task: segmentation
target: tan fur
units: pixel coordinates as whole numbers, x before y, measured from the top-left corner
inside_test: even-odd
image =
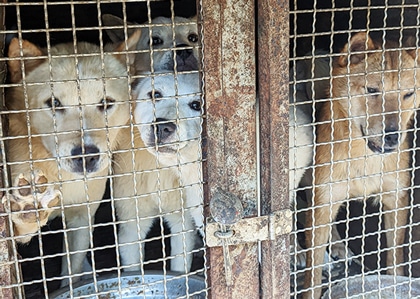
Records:
[[[403,210],[408,204],[407,188],[410,184],[409,164],[411,155],[407,151],[409,144],[407,133],[414,111],[420,101],[420,93],[416,88],[420,83],[415,59],[416,53],[397,49],[398,45],[387,43],[385,52],[369,38],[367,34],[363,32],[355,35],[344,49],[333,67],[332,100],[324,105],[320,114],[320,123],[317,128],[314,209],[307,212],[306,244],[309,249],[306,264],[308,268],[305,277],[305,288],[316,287],[316,289],[305,293],[304,298],[319,298],[321,294],[321,266],[331,230],[331,221],[334,221],[341,203],[347,199],[356,199],[363,200],[372,195],[376,195],[386,213],[384,219],[388,248],[387,259],[388,273],[402,275],[404,271],[402,264],[404,260],[402,248],[394,248],[404,243],[404,226],[407,220],[407,211]]]
[[[25,243],[50,219],[59,216],[64,216],[66,228],[75,229],[65,233],[65,250],[68,245],[71,265],[67,265],[67,255],[63,259],[62,275],[79,274],[82,269],[82,263],[89,245],[90,229],[80,229],[79,227],[93,224],[95,212],[103,195],[111,161],[109,151],[115,149],[118,132],[129,119],[130,79],[127,72],[126,61],[134,62],[134,54],[105,54],[102,64],[100,47],[82,42],[77,44],[77,54],[97,54],[94,56],[78,57],[78,63],[76,68],[73,44],[62,44],[52,47],[50,53],[52,58],[48,60],[46,50],[39,48],[28,41],[22,41],[23,49],[21,58],[18,39],[12,39],[9,50],[9,64],[10,78],[17,86],[7,90],[6,104],[9,111],[9,139],[7,145],[7,156],[15,188],[11,195],[3,197],[3,203],[10,207],[15,233],[18,241]],[[141,33],[137,32],[125,43],[113,47],[114,51],[133,50]],[[80,250],[85,252],[75,254],[71,252]],[[25,72],[21,72],[23,59]],[[73,283],[78,280],[77,276],[72,278]],[[57,55],[68,55],[68,57],[57,57]],[[18,213],[22,210],[31,213]],[[35,188],[29,189],[28,184]]]

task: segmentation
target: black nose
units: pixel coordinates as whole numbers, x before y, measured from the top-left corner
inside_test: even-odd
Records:
[[[398,144],[399,134],[395,129],[387,129],[389,130],[385,130],[384,142],[385,146],[392,147]]]
[[[161,118],[157,118],[156,121],[157,122],[153,125],[154,127],[156,140],[158,144],[159,144],[166,141],[165,140],[171,136],[176,130],[176,126],[177,125],[172,122],[170,122],[166,119]]]
[[[176,51],[177,56],[185,60],[186,59],[193,53],[192,49],[181,49]],[[178,44],[177,47],[189,47],[189,45],[185,44]]]
[[[88,172],[92,172],[97,170],[97,167],[100,156],[98,155],[99,149],[94,145],[85,145],[83,149],[81,146],[74,147],[71,151],[71,155],[77,157],[72,158],[74,168],[76,172],[84,172],[84,168]]]

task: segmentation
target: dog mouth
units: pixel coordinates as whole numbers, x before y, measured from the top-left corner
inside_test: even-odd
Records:
[[[190,71],[197,70],[198,68],[198,62],[196,58],[195,58],[193,54],[192,54],[185,58],[177,56],[177,70],[180,71]]]
[[[180,72],[185,71],[191,71],[198,70],[199,68],[199,64],[197,58],[193,55],[195,54],[191,53],[188,55],[184,54],[182,55],[177,52],[176,61],[176,70]],[[156,67],[155,66],[155,70],[174,70],[175,66],[173,55],[168,55],[166,58],[166,62]]]
[[[182,146],[178,143],[170,143],[164,144],[166,143],[156,144],[155,142],[151,142],[147,144],[146,145],[150,151],[157,153],[162,154],[172,155],[177,153],[178,152],[182,149]]]
[[[366,138],[368,147],[372,152],[376,153],[380,153],[384,154],[386,153],[390,153],[396,150],[398,144],[388,145],[386,141],[382,141],[382,138],[380,138],[381,140],[381,145],[378,145],[378,143],[367,137],[367,135],[364,130],[362,126],[360,126],[360,129],[362,133],[363,137],[365,137]],[[382,145],[383,143],[383,147]]]

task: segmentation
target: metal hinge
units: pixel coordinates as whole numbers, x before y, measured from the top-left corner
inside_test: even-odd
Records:
[[[229,229],[233,232],[226,241],[230,245],[235,245],[245,243],[252,243],[260,241],[274,240],[277,236],[288,234],[292,231],[292,214],[291,210],[282,210],[273,213],[270,215],[256,217],[244,218],[229,227]],[[206,227],[206,245],[210,247],[223,246],[223,241],[218,234],[221,226],[211,218],[208,217]]]

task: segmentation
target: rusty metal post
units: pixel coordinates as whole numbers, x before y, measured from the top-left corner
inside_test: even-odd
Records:
[[[245,217],[257,216],[257,162],[256,139],[256,75],[255,32],[255,11],[254,2],[245,0],[231,1],[220,0],[216,1],[202,0],[202,10],[203,16],[205,93],[207,125],[207,146],[206,177],[207,201],[218,187],[237,195],[242,201],[245,212]],[[230,246],[230,253],[232,258],[233,284],[230,288],[225,283],[222,247],[208,248],[209,281],[211,289],[209,298],[245,298],[250,299],[259,297],[259,278],[258,247],[256,242],[242,245]]]
[[[289,208],[288,170],[289,166],[288,118],[289,114],[288,103],[289,86],[288,82],[289,76],[289,2],[285,0],[258,0],[258,83],[260,111],[261,161],[261,209],[262,215],[268,215],[276,211]],[[261,284],[262,298],[290,298],[289,251],[289,236],[285,235],[273,241],[262,242],[261,263]]]

